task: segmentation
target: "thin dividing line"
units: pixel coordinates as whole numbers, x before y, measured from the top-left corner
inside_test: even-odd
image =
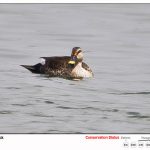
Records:
[[[150,141],[150,140],[137,140],[140,141]]]

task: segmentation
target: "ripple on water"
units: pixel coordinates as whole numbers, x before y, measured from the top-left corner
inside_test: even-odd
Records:
[[[46,104],[54,104],[54,102],[50,101],[45,101]]]
[[[86,110],[92,110],[96,111],[109,112],[119,112],[119,110],[117,109],[104,109],[93,107],[84,107],[78,108],[80,107],[76,108],[78,107],[73,107],[61,106],[57,106],[57,108],[66,109],[73,109]]]
[[[78,108],[70,107],[64,106],[57,106],[57,108],[66,109],[80,109]]]
[[[5,110],[4,111],[0,111],[0,114],[12,114],[13,112],[14,111]]]
[[[110,94],[123,95],[149,95],[150,93],[149,91],[144,91],[146,92],[142,91],[144,92],[129,92],[115,93],[110,93]]]
[[[119,110],[117,109],[106,109],[101,111],[110,112],[119,112]]]
[[[127,112],[128,117],[130,118],[143,119],[150,118],[150,116],[148,115],[143,115],[138,112]]]
[[[41,113],[29,113],[29,115],[36,117],[47,117],[45,118],[51,117],[49,118],[55,117],[51,115],[50,117],[50,115],[46,115]]]
[[[22,89],[19,87],[6,87],[6,89],[15,90]]]
[[[27,106],[34,105],[32,104],[11,104],[14,106],[26,107]]]

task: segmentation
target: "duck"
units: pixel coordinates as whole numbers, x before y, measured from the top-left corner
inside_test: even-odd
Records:
[[[50,77],[58,77],[68,79],[80,80],[84,78],[92,78],[94,75],[90,67],[84,62],[83,61],[83,50],[79,47],[75,47],[72,49],[71,56],[62,56],[44,57],[39,57],[41,58],[41,62],[34,65],[20,65],[25,68],[31,72],[37,74],[44,74],[49,76]]]

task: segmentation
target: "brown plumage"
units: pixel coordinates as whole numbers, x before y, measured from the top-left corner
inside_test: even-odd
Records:
[[[39,63],[33,66],[27,65],[20,65],[22,66],[29,70],[33,73],[41,74],[45,74],[49,76],[50,77],[59,77],[71,79],[77,78],[75,79],[81,79],[84,77],[92,77],[93,75],[92,71],[86,63],[82,62],[83,59],[81,54],[82,52],[81,48],[77,47],[76,47],[74,48],[73,48],[71,56],[53,57],[40,57],[44,60],[43,61],[42,63]],[[77,57],[81,55],[81,59],[80,57]]]

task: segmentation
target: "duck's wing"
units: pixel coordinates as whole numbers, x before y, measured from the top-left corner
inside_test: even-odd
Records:
[[[45,64],[43,64],[46,68],[54,70],[58,70],[62,68],[67,68],[68,64],[68,62],[70,59],[70,57],[68,56],[64,56],[60,57],[39,57],[45,60],[45,63],[44,61]]]
[[[82,67],[86,70],[92,73],[93,74],[92,70],[90,68],[86,63],[82,62]]]

